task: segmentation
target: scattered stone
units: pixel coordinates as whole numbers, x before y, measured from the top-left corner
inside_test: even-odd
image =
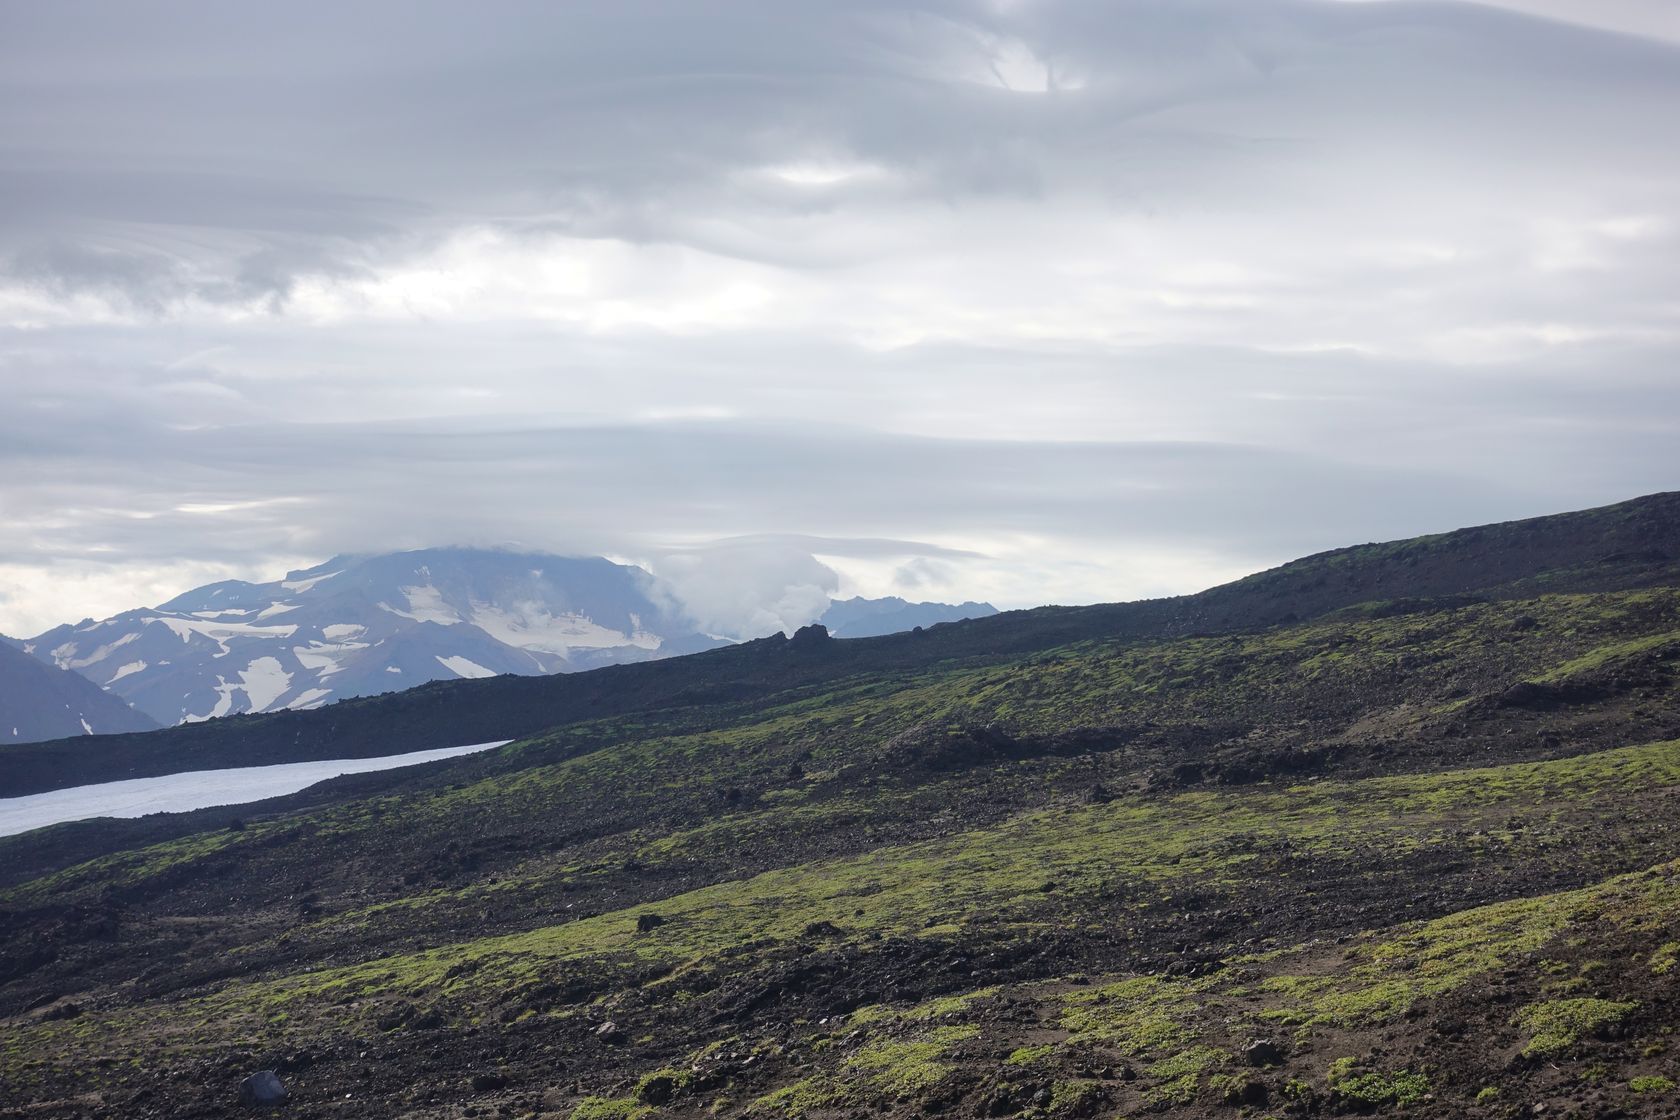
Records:
[[[608,1020],[594,1029],[594,1035],[601,1040],[610,1044],[614,1044],[623,1040],[623,1033],[614,1021]]]
[[[660,915],[653,913],[642,913],[637,920],[637,933],[646,933],[666,924],[667,919]]]
[[[1242,1056],[1250,1066],[1263,1067],[1281,1064],[1284,1056],[1280,1047],[1270,1039],[1256,1039],[1251,1041],[1242,1048]]]
[[[273,1107],[284,1103],[288,1097],[288,1092],[274,1070],[264,1070],[249,1075],[239,1085],[239,1097],[241,1104],[247,1107]]]
[[[471,1086],[474,1091],[483,1092],[501,1090],[507,1086],[508,1080],[504,1075],[497,1073],[482,1072],[472,1075]]]

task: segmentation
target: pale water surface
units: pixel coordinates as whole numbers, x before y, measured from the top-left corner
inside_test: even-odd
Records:
[[[508,740],[379,757],[317,761],[183,773],[73,787],[20,797],[0,799],[0,836],[11,835],[57,823],[96,817],[137,817],[158,812],[177,812],[213,806],[240,804],[292,793],[335,776],[402,767],[497,748]]]

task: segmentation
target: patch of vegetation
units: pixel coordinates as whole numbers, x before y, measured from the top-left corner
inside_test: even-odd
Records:
[[[1194,1021],[1201,1008],[1194,997],[1213,988],[1217,982],[1211,978],[1181,979],[1151,975],[1131,978],[1092,989],[1076,991],[1065,997],[1069,1006],[1061,1018],[1061,1025],[1072,1034],[1071,1041],[1104,1043],[1126,1056],[1141,1056],[1189,1045],[1200,1036]]]
[[[1327,1082],[1333,1096],[1355,1107],[1369,1109],[1390,1105],[1405,1106],[1419,1102],[1430,1089],[1430,1080],[1425,1074],[1404,1070],[1387,1074],[1375,1071],[1359,1072],[1357,1058],[1343,1057],[1332,1063],[1327,1074]]]
[[[583,1099],[572,1112],[569,1120],[640,1120],[652,1114],[653,1109],[632,1098],[612,1098],[592,1096]]]
[[[1225,1063],[1229,1057],[1228,1051],[1208,1046],[1196,1046],[1179,1052],[1148,1067],[1146,1073],[1158,1083],[1144,1091],[1145,1100],[1156,1106],[1188,1103],[1195,1098],[1203,1075]]]
[[[1532,1039],[1522,1052],[1526,1057],[1549,1057],[1571,1050],[1583,1035],[1588,1035],[1620,1021],[1637,1008],[1637,1004],[1590,998],[1576,998],[1541,1002],[1519,1009],[1513,1023],[1532,1033]]]
[[[772,1113],[795,1120],[817,1109],[830,1107],[844,1100],[845,1092],[826,1077],[810,1076],[759,1097],[749,1104],[748,1113]]]
[[[1054,1081],[1048,1110],[1052,1116],[1082,1116],[1093,1110],[1103,1097],[1104,1093],[1101,1081],[1085,1078]]]
[[[1055,1052],[1057,1047],[1051,1043],[1042,1045],[1018,1047],[1005,1058],[1005,1064],[1012,1066],[1022,1066],[1031,1065],[1044,1059]]]
[[[976,1036],[980,1028],[971,1026],[949,1026],[934,1029],[927,1037],[911,1040],[884,1040],[868,1044],[845,1061],[844,1069],[860,1076],[876,1091],[892,1095],[905,1095],[928,1089],[945,1079],[953,1070],[940,1060],[953,1045]]]

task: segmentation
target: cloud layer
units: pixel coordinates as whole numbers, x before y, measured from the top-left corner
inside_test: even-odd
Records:
[[[213,574],[261,574],[344,550],[498,542],[638,558],[659,568],[727,629],[787,615],[827,589],[993,598],[1003,604],[1108,599],[1185,590],[1317,548],[1615,499],[1677,484],[1680,156],[1665,140],[1680,109],[1680,34],[1659,4],[1470,3],[1019,0],[1009,3],[320,5],[13,5],[0,25],[0,631],[21,632],[154,598]],[[758,593],[718,573],[760,574]]]

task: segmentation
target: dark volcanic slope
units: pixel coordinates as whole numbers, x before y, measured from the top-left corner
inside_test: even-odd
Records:
[[[236,1087],[254,1069],[278,1070],[299,1116],[554,1116],[572,1120],[702,1118],[1263,1116],[1672,1117],[1680,1100],[1673,1028],[1680,1018],[1680,579],[1668,496],[1556,520],[1549,536],[1527,523],[1321,556],[1183,601],[1008,615],[896,639],[844,642],[815,635],[690,658],[680,678],[601,673],[597,703],[504,750],[407,774],[367,775],[263,807],[53,828],[0,842],[0,1117],[209,1117],[241,1115]],[[454,699],[510,696],[481,686]]]
[[[25,744],[66,737],[153,730],[158,724],[76,673],[42,664],[20,650],[0,642],[0,745]],[[28,791],[8,785],[9,775],[0,770],[0,796]]]
[[[613,667],[562,677],[438,682],[395,695],[339,702],[322,711],[239,716],[147,734],[0,751],[0,788],[20,794],[79,784],[208,768],[375,755],[523,736],[562,724],[656,710],[705,725],[718,705],[754,705],[789,689],[818,688],[860,672],[893,674],[948,660],[1009,657],[1090,639],[1148,641],[1187,635],[1244,632],[1320,616],[1355,604],[1384,602],[1388,611],[1405,611],[1410,599],[1479,601],[1529,596],[1551,589],[1610,590],[1659,585],[1668,580],[1680,555],[1680,493],[1664,493],[1592,510],[1467,529],[1431,537],[1326,552],[1192,596],[1132,603],[1010,612],[909,633],[801,647],[778,637],[667,661]]]

